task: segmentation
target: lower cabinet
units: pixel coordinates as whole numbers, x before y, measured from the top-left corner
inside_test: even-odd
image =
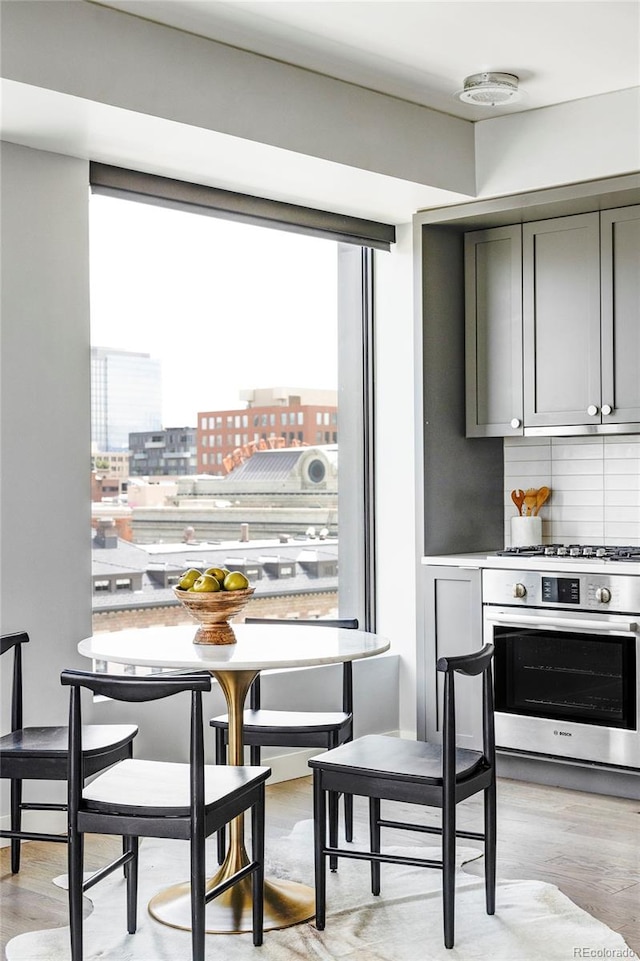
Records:
[[[436,671],[436,663],[439,657],[469,653],[482,647],[481,570],[439,566],[424,566],[425,625],[423,658],[420,659],[424,667],[420,674],[421,695],[418,699],[418,729],[425,732],[426,740],[440,744],[442,737],[443,675]],[[461,748],[482,749],[481,730],[481,693],[476,679],[456,675],[457,743]]]

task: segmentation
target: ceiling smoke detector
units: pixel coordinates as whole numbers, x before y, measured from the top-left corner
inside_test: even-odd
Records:
[[[498,72],[484,72],[465,77],[463,90],[459,91],[456,96],[463,102],[473,105],[489,107],[505,105],[519,101],[522,96],[518,89],[519,78],[514,74]]]

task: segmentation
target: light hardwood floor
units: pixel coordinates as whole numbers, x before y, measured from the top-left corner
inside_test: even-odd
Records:
[[[640,801],[607,797],[500,778],[498,790],[498,878],[538,879],[555,885],[574,902],[621,934],[636,953],[640,955]],[[22,932],[67,924],[66,893],[50,883],[52,878],[66,870],[66,845],[30,842],[23,847],[23,864],[19,875],[11,876],[8,847],[1,850],[0,904],[2,911],[2,957],[7,940]],[[312,798],[310,777],[268,787],[268,843],[288,833],[296,821],[311,817]],[[87,841],[86,867],[99,866],[111,852],[119,850],[119,840],[94,836]],[[478,825],[482,802],[474,798],[458,807],[460,826]],[[366,805],[361,799],[355,799],[356,830],[366,834]],[[468,864],[465,870],[482,875],[482,860]],[[432,815],[423,816],[428,824]]]

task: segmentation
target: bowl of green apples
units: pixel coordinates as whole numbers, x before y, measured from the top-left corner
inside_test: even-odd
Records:
[[[194,638],[195,643],[221,644],[234,643],[235,639],[232,631],[222,629],[229,621],[246,607],[255,589],[251,587],[247,578],[242,572],[213,567],[202,571],[192,568],[184,572],[174,590],[175,596],[200,626]]]

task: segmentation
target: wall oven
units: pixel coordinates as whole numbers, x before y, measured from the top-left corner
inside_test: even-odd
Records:
[[[618,768],[640,770],[640,578],[632,575],[590,573],[586,570],[548,571],[487,569],[483,571],[483,613],[485,641],[495,644],[496,744],[511,752],[595,763]]]

